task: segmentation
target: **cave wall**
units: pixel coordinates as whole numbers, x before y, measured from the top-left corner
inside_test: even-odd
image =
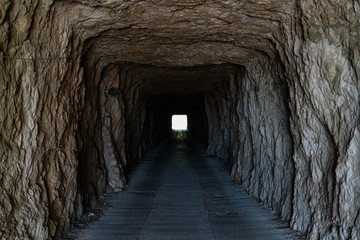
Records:
[[[107,183],[106,166],[104,161],[101,123],[103,115],[101,111],[100,104],[99,86],[101,85],[101,67],[96,67],[94,58],[88,57],[86,63],[84,64],[84,79],[83,88],[84,94],[83,107],[79,113],[79,130],[77,135],[78,155],[78,160],[79,164],[78,169],[78,177],[79,189],[82,196],[84,206],[92,208],[97,202],[98,196],[102,193],[105,188]]]
[[[81,146],[79,155],[79,171],[80,189],[82,190],[83,204],[88,207],[94,206],[97,202],[101,194],[107,189],[115,191],[121,191],[126,185],[126,171],[139,161],[143,152],[152,145],[146,144],[142,137],[146,116],[145,104],[141,96],[141,81],[135,77],[137,73],[131,66],[125,66],[114,64],[105,66],[101,63],[94,61],[93,57],[87,57],[84,65],[85,77],[85,98],[83,111],[81,117],[80,128],[78,140]],[[112,93],[109,91],[112,87],[117,93]],[[152,138],[148,141],[152,142]]]
[[[125,136],[127,161],[129,166],[132,166],[140,160],[143,152],[146,150],[142,148],[144,146],[144,142],[142,138],[144,130],[144,126],[146,118],[146,107],[142,93],[142,89],[143,85],[142,79],[137,77],[138,72],[131,67],[122,67],[120,74],[120,92],[122,92],[121,96],[123,97],[124,107],[124,112],[126,121],[125,124]]]
[[[58,236],[63,229],[68,227],[71,220],[81,213],[81,198],[77,189],[77,169],[78,163],[76,135],[78,128],[79,113],[83,103],[82,79],[83,71],[80,64],[82,47],[78,38],[72,35],[66,18],[56,17],[56,11],[48,12],[51,2],[39,1],[0,1],[0,8],[0,150],[0,239],[47,239]]]
[[[208,153],[216,155],[232,163],[232,176],[248,193],[264,202],[284,219],[289,220],[292,215],[292,197],[294,166],[292,158],[293,150],[293,144],[290,132],[289,114],[287,106],[288,95],[286,83],[276,74],[269,62],[251,64],[244,69],[239,67],[229,71],[221,89],[211,97],[206,100],[210,124],[213,128],[209,132],[209,142]],[[217,124],[212,123],[217,118]]]
[[[101,109],[102,141],[103,146],[104,160],[106,167],[108,184],[111,190],[118,191],[122,190],[126,186],[125,171],[125,167],[127,163],[126,152],[125,129],[126,118],[125,117],[125,104],[123,98],[124,93],[119,91],[120,81],[119,66],[115,65],[109,65],[102,70],[100,87],[98,88],[99,100],[99,108]]]
[[[356,239],[360,236],[359,223],[360,204],[359,199],[360,188],[359,175],[353,171],[359,168],[359,75],[360,66],[359,51],[359,1],[338,1],[332,0],[327,2],[307,1],[299,1],[297,15],[299,19],[293,29],[292,36],[293,41],[285,52],[282,59],[285,64],[290,90],[291,130],[295,146],[293,158],[295,163],[294,202],[291,224],[295,229],[308,232],[309,239]]]
[[[246,79],[248,90],[241,90],[234,85],[218,97],[209,95],[205,98],[210,126],[208,152],[235,162],[232,173],[235,179],[240,182],[250,194],[266,203],[285,219],[291,219],[291,226],[295,229],[307,233],[308,239],[356,239],[360,236],[359,229],[359,203],[358,199],[360,191],[359,176],[353,170],[359,168],[359,69],[360,64],[359,53],[359,3],[352,1],[332,1],[324,3],[313,1],[298,1],[296,11],[290,24],[282,26],[274,35],[274,42],[281,58],[280,65],[275,60],[270,61],[271,68],[285,68],[285,75],[279,74],[275,78],[286,79],[285,95],[271,89],[261,89],[262,84],[274,84],[272,80],[266,81],[272,74],[266,74],[266,67],[247,67]],[[259,98],[271,94],[267,100],[259,104]],[[285,121],[276,122],[278,114],[285,117]],[[278,110],[272,113],[263,108],[265,106]],[[268,186],[264,179],[275,184]],[[235,96],[240,96],[235,102],[231,99]],[[235,119],[235,128],[230,119]],[[290,116],[290,127],[286,117]],[[234,110],[236,103],[242,103]],[[285,103],[280,108],[278,103]],[[231,127],[239,131],[231,131]]]
[[[209,125],[209,152],[233,161],[233,176],[246,190],[270,206],[285,219],[291,219],[292,228],[308,233],[308,239],[357,239],[360,235],[359,204],[360,182],[358,171],[360,167],[359,80],[360,73],[359,46],[359,21],[360,9],[358,1],[346,0],[317,1],[313,0],[285,1],[243,1],[241,6],[231,2],[204,6],[202,2],[175,4],[174,8],[166,4],[159,7],[153,3],[102,1],[48,1],[34,0],[18,1],[6,0],[0,2],[0,159],[0,238],[15,239],[49,239],[58,237],[83,210],[83,203],[94,204],[98,195],[106,188],[107,174],[103,157],[101,123],[103,115],[101,104],[122,104],[130,121],[126,122],[125,113],[116,113],[111,121],[112,127],[115,147],[123,163],[140,158],[142,148],[137,145],[144,131],[141,123],[146,123],[145,109],[138,97],[139,88],[135,87],[130,97],[106,100],[94,86],[105,89],[112,78],[129,80],[120,69],[102,73],[108,64],[123,60],[162,66],[176,64],[189,66],[227,62],[246,66],[236,74],[230,74],[223,90],[215,94],[207,94],[205,100]],[[289,146],[288,123],[283,123],[275,113],[288,114],[293,147]],[[91,39],[96,47],[84,54],[83,50],[86,39]],[[271,56],[267,63],[254,63],[265,56]],[[276,86],[279,82],[287,86],[289,97],[284,94],[283,86]],[[92,179],[83,174],[87,169],[97,177]],[[125,102],[133,103],[137,110],[133,111]],[[279,178],[280,184],[269,185],[264,179],[273,183]],[[284,67],[284,77],[278,71],[280,65]],[[131,151],[129,143],[136,147],[136,151]],[[101,59],[101,54],[107,54],[106,60]],[[280,130],[279,139],[274,129]],[[112,55],[109,46],[117,53]],[[84,55],[89,64],[84,64]]]
[[[232,130],[231,138],[235,144],[232,149],[232,158],[236,161],[232,170],[232,174],[235,178],[250,194],[263,201],[285,220],[290,219],[292,212],[292,196],[294,167],[292,158],[293,146],[289,123],[289,113],[287,107],[288,96],[287,87],[285,83],[273,68],[277,66],[271,66],[267,63],[260,63],[247,67],[244,78],[232,79],[234,85],[239,84],[238,93],[232,96],[241,96],[234,106],[236,109],[235,113],[231,117],[231,126],[239,131]]]

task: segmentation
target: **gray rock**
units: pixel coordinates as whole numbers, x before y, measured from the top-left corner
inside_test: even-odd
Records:
[[[232,176],[250,194],[270,207],[296,230],[306,233],[309,239],[360,239],[360,179],[359,175],[360,113],[359,95],[360,57],[360,7],[358,1],[346,0],[317,1],[313,0],[211,1],[146,1],[84,0],[80,1],[30,0],[25,1],[1,0],[0,8],[0,239],[58,239],[85,210],[94,206],[113,178],[117,187],[125,185],[123,171],[130,169],[143,156],[143,152],[158,143],[165,133],[166,116],[160,114],[154,105],[166,106],[163,95],[182,96],[188,104],[201,104],[191,94],[203,94],[209,129],[201,125],[205,112],[196,112],[195,130],[204,140],[208,134],[208,153],[216,155],[232,163]],[[102,120],[106,112],[110,112],[111,124],[109,130],[112,137],[107,145],[102,136]],[[109,155],[113,161],[115,177],[110,177],[104,156],[104,147],[110,147]],[[116,96],[108,96],[104,92],[112,87],[120,90]]]

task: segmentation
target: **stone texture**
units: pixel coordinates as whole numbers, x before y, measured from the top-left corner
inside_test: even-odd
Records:
[[[126,182],[124,174],[122,167],[123,166],[120,161],[116,150],[113,143],[114,142],[110,127],[111,122],[109,117],[105,117],[103,120],[102,135],[103,147],[104,157],[104,161],[106,166],[107,174],[108,184],[112,191],[121,191],[125,186]]]
[[[359,178],[353,171],[359,167],[359,135],[359,47],[359,3],[352,1],[331,1],[327,4],[310,1],[301,1],[300,7],[302,11],[300,31],[296,37],[301,39],[302,44],[296,45],[289,54],[295,55],[296,64],[294,68],[297,76],[290,86],[290,108],[292,112],[291,121],[295,149],[294,158],[296,169],[294,199],[294,212],[291,223],[294,228],[308,232],[311,239],[359,239],[359,204],[357,200],[360,189]]]
[[[309,239],[356,239],[360,237],[359,221],[360,204],[359,151],[360,131],[359,118],[360,35],[359,17],[360,7],[358,1],[346,0],[317,1],[313,0],[209,1],[138,1],[106,0],[96,1],[0,0],[0,239],[56,239],[69,227],[70,223],[95,203],[107,186],[109,180],[104,157],[101,123],[105,114],[110,113],[113,154],[118,164],[125,172],[135,164],[145,150],[157,143],[166,133],[164,126],[169,114],[167,110],[156,110],[156,104],[168,100],[174,107],[179,99],[187,99],[186,110],[192,112],[194,126],[199,126],[205,112],[192,110],[206,107],[209,127],[208,151],[232,162],[232,176],[252,195],[270,206],[295,229],[307,233]],[[119,87],[120,94],[116,97],[109,97],[104,93],[110,87]],[[199,127],[198,135],[206,138],[205,129]],[[204,95],[204,106],[197,100]],[[119,178],[124,179],[124,174],[119,171]]]
[[[61,231],[69,226],[72,219],[81,212],[81,197],[78,193],[77,174],[78,163],[76,154],[77,144],[75,138],[81,105],[82,95],[80,88],[82,77],[82,70],[80,66],[80,57],[62,58],[47,60],[42,58],[58,57],[79,54],[81,50],[77,36],[71,37],[68,27],[61,18],[53,18],[53,13],[46,11],[51,3],[38,1],[1,1],[0,28],[0,73],[1,108],[0,113],[0,196],[0,239],[46,239],[59,236]],[[39,58],[31,61],[27,58]]]
[[[208,119],[210,119],[210,141],[207,152],[216,155],[233,162],[232,174],[236,181],[242,185],[245,190],[255,197],[263,201],[284,219],[290,220],[292,212],[292,197],[294,173],[294,164],[292,159],[293,149],[293,144],[290,131],[289,114],[286,101],[288,93],[284,83],[272,76],[273,72],[269,65],[255,64],[246,68],[236,68],[227,74],[228,79],[214,95],[207,98]]]

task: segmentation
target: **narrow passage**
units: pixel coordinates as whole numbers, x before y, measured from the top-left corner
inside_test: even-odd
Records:
[[[294,234],[279,221],[277,217],[272,214],[271,210],[265,208],[242,191],[239,186],[234,185],[221,160],[206,155],[202,146],[196,140],[184,138],[180,139],[174,137],[167,140],[154,149],[148,152],[129,178],[129,187],[127,191],[118,193],[110,200],[111,208],[107,209],[101,219],[79,233],[78,238],[82,240],[138,239],[142,240],[149,239],[157,240],[182,239],[206,240],[211,239],[265,239],[269,240],[282,239],[294,239]]]

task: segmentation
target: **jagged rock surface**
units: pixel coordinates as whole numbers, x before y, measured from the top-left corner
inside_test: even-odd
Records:
[[[288,93],[284,83],[272,76],[271,66],[258,63],[245,69],[236,69],[228,74],[228,80],[223,84],[221,89],[212,96],[207,102],[207,109],[216,109],[208,112],[208,119],[217,119],[217,123],[210,129],[212,141],[209,143],[208,152],[228,160],[233,160],[232,174],[237,182],[241,184],[251,195],[263,201],[284,219],[290,220],[292,212],[292,197],[294,173],[294,164],[292,159],[293,145],[290,131],[289,114],[286,104]]]
[[[101,122],[106,112],[110,112],[114,148],[122,169],[133,164],[141,157],[142,152],[157,142],[165,133],[160,127],[166,120],[166,116],[145,105],[155,94],[204,94],[209,124],[209,152],[233,162],[233,176],[251,194],[270,206],[296,229],[307,233],[310,239],[356,239],[360,237],[360,178],[358,173],[360,157],[360,106],[359,102],[360,50],[360,7],[358,1],[344,0],[317,1],[313,0],[211,1],[125,1],[117,0],[89,1],[1,0],[0,6],[0,239],[56,239],[84,209],[93,205],[108,183],[102,140]],[[120,96],[108,98],[104,92],[110,87],[119,87]]]
[[[291,224],[294,228],[308,232],[311,239],[356,239],[360,238],[359,211],[360,203],[356,200],[359,196],[360,188],[359,176],[353,172],[359,167],[359,106],[359,76],[360,71],[359,46],[359,3],[352,1],[332,1],[321,3],[314,1],[301,1],[299,6],[302,10],[301,23],[294,47],[288,54],[294,56],[294,68],[288,67],[286,72],[297,75],[289,83],[290,94],[291,126],[294,142],[295,179],[294,198],[294,211]]]

